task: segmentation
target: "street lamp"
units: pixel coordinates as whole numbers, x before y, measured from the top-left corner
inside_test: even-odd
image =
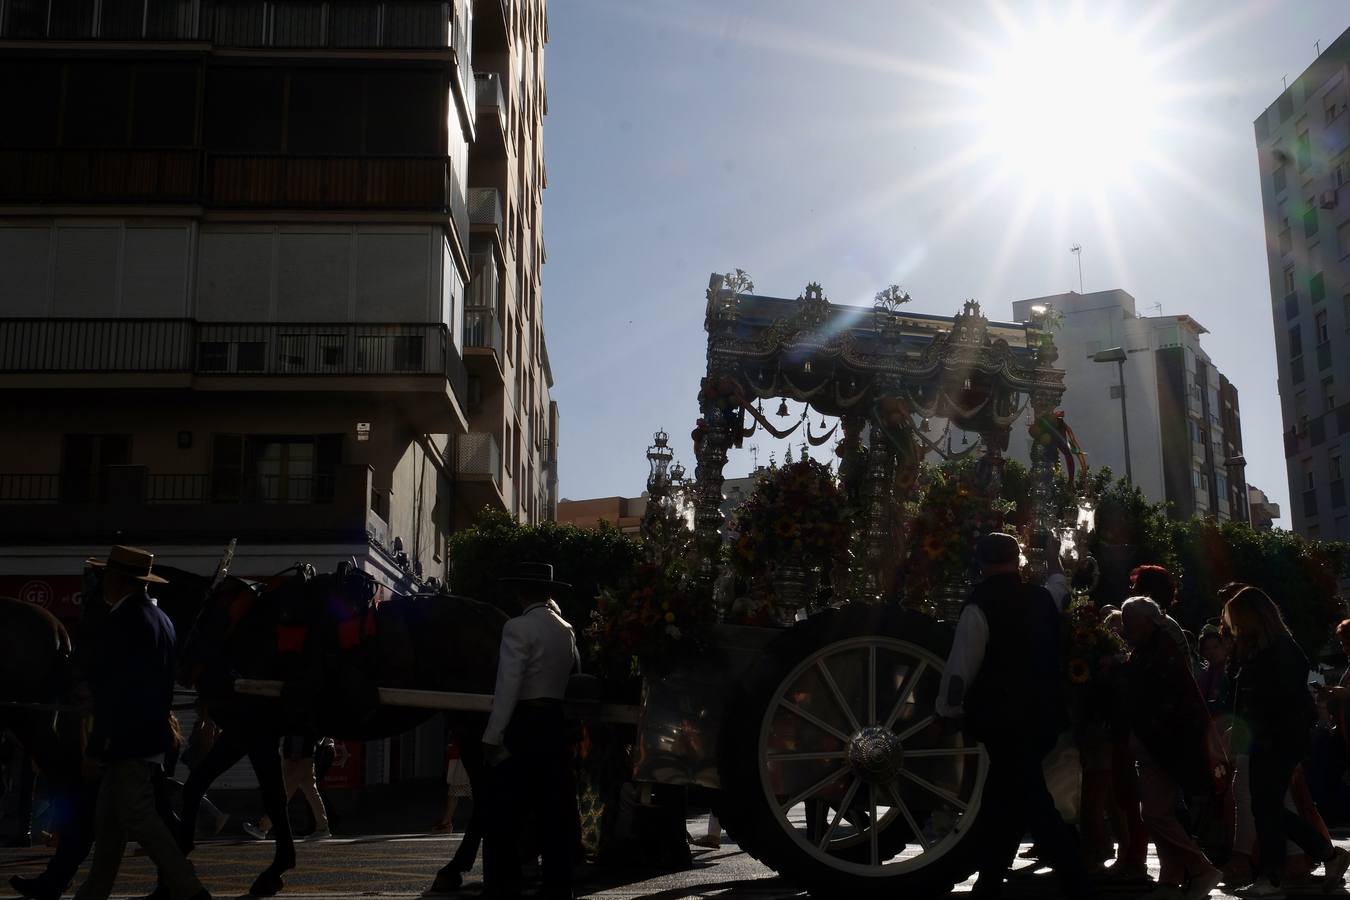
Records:
[[[1131,460],[1129,441],[1125,386],[1123,372],[1123,367],[1128,355],[1122,347],[1115,347],[1096,352],[1093,356],[1093,361],[1101,363],[1117,363],[1119,380],[1119,395],[1121,406],[1122,423],[1124,444],[1126,477],[1127,483],[1133,487]]]

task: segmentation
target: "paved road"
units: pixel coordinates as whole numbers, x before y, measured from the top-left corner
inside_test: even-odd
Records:
[[[421,896],[439,867],[454,853],[459,837],[412,835],[384,835],[363,837],[344,837],[298,845],[299,868],[291,874],[283,896],[303,897],[307,900],[357,900],[361,898],[409,898]],[[590,869],[580,889],[583,896],[608,900],[649,897],[669,900],[706,897],[727,898],[786,898],[800,895],[789,885],[739,851],[734,844],[727,843],[719,850],[695,849],[693,870],[669,874]],[[202,843],[193,858],[204,883],[217,898],[243,897],[253,877],[271,860],[271,842],[218,840]],[[0,849],[0,898],[8,895],[8,877],[14,874],[33,874],[43,866],[48,850]],[[133,898],[143,896],[153,885],[153,867],[144,856],[134,856],[125,862],[115,896]],[[1023,868],[1006,893],[1010,900],[1037,897],[1058,897],[1053,881],[1030,873],[1030,864],[1019,863]],[[1103,886],[1102,900],[1137,896]],[[463,896],[473,897],[480,871],[471,874]],[[691,820],[690,831],[702,833],[702,823]],[[1326,896],[1313,887],[1302,893],[1308,896]],[[957,896],[969,890],[969,883],[956,887]],[[1156,858],[1149,860],[1156,876]],[[1215,899],[1229,896],[1215,891]]]

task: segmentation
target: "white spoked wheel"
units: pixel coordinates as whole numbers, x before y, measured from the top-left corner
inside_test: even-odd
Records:
[[[916,889],[948,888],[971,872],[969,835],[977,820],[989,763],[982,746],[943,728],[934,709],[946,652],[937,624],[914,614],[890,610],[842,608],[797,625],[759,666],[758,713],[735,730],[741,741],[753,735],[755,796],[759,810],[748,850],[820,896]],[[750,799],[744,784],[730,792]]]

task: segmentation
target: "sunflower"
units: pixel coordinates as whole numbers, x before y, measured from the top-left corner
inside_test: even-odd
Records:
[[[1068,671],[1070,681],[1076,684],[1083,684],[1090,680],[1091,676],[1091,669],[1087,662],[1081,659],[1075,658],[1069,664]]]

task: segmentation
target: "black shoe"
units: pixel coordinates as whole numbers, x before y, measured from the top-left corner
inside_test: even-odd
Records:
[[[47,885],[40,877],[28,878],[16,875],[10,878],[9,883],[13,890],[21,896],[35,900],[60,900],[61,892]]]

